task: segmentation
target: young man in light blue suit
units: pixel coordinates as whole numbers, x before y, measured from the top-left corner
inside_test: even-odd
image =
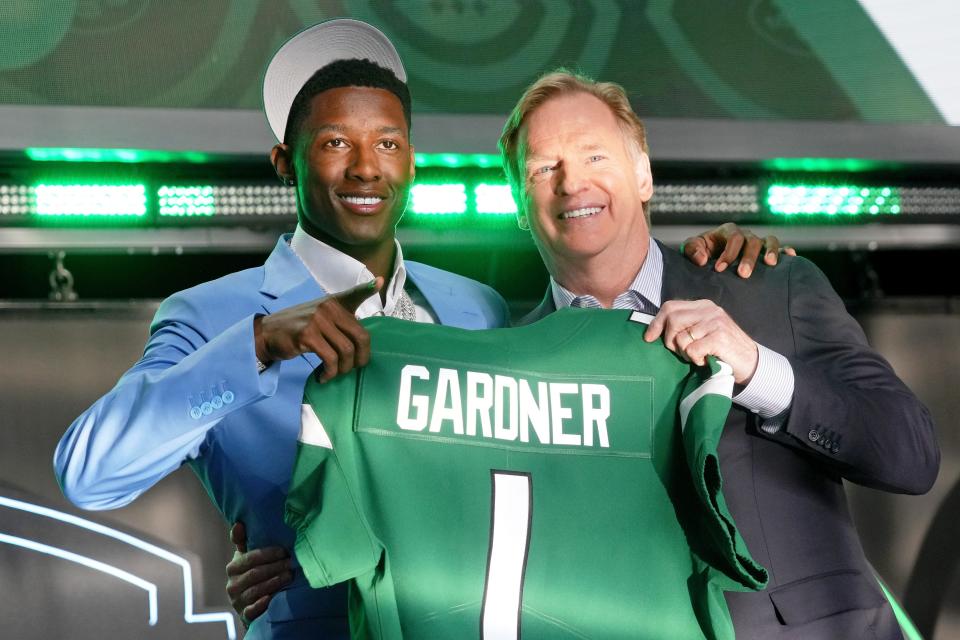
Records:
[[[356,317],[384,314],[472,329],[499,327],[508,323],[506,303],[489,286],[421,264],[404,261],[394,234],[413,179],[414,151],[409,142],[410,101],[400,60],[389,41],[375,28],[353,21],[334,21],[301,33],[278,51],[265,80],[265,107],[279,143],[270,154],[279,176],[297,190],[299,224],[295,233],[281,238],[263,266],[238,272],[173,295],[163,302],[152,324],[144,355],[109,392],[73,422],[57,448],[54,465],[64,493],[77,505],[91,509],[121,508],[185,462],[194,470],[227,522],[244,522],[249,547],[292,547],[295,535],[283,522],[283,506],[294,460],[304,382],[323,361],[325,379],[367,362],[369,339]],[[268,610],[250,627],[247,637],[347,637],[345,589],[311,590],[295,566],[291,583],[271,599]],[[340,37],[346,49],[317,46]]]

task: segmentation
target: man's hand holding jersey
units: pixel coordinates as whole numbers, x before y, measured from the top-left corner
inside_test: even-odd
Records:
[[[749,337],[723,309],[710,300],[685,301],[681,300],[672,300],[664,303],[644,334],[645,341],[652,342],[662,336],[664,345],[670,350],[699,366],[706,364],[706,356],[712,355],[732,366],[735,384],[747,385],[756,371],[759,360],[758,344]]]

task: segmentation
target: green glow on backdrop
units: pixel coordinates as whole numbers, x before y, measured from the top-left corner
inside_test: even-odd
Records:
[[[56,147],[35,147],[24,150],[30,160],[38,161],[135,163],[160,162],[164,163],[177,162],[201,163],[206,162],[210,159],[209,154],[193,151],[170,151],[112,148],[78,148]]]
[[[416,167],[466,168],[501,168],[500,156],[496,154],[468,153],[415,153]]]
[[[762,167],[767,170],[789,172],[860,172],[877,170],[883,167],[885,163],[871,160],[852,158],[774,158],[763,162]]]

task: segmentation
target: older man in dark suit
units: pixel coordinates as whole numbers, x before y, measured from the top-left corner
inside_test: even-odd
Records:
[[[635,309],[657,314],[645,335],[699,365],[709,353],[731,364],[738,387],[719,449],[727,502],[754,558],[768,568],[771,582],[764,592],[726,594],[739,638],[900,638],[901,632],[865,558],[846,505],[842,479],[894,492],[923,493],[934,484],[940,456],[929,413],[868,342],[818,268],[802,258],[786,258],[776,268],[760,268],[750,280],[695,267],[651,238],[647,210],[653,188],[644,130],[620,87],[561,71],[543,76],[526,91],[507,122],[501,141],[504,163],[518,203],[520,226],[529,229],[552,278],[545,300],[524,321],[532,322],[563,306]]]

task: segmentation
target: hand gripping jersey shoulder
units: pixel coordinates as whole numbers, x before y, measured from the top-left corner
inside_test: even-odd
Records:
[[[724,504],[715,450],[730,403],[733,378],[729,366],[713,361],[710,368],[693,369],[658,344],[641,339],[646,326],[630,320],[630,312],[569,309],[519,329],[468,331],[378,318],[367,321],[374,348],[369,366],[325,385],[310,381],[305,391],[301,440],[285,517],[297,532],[296,555],[315,588],[351,579],[351,624],[356,632],[374,638],[733,638],[733,630],[721,591],[763,588],[767,573],[750,558]]]

